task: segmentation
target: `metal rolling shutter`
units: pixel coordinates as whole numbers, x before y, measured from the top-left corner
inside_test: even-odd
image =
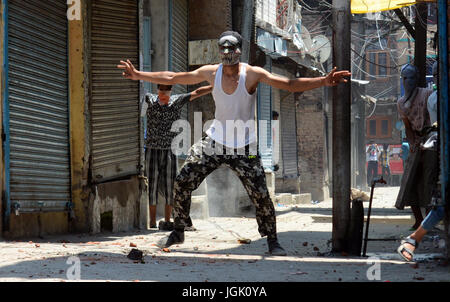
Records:
[[[176,72],[184,72],[188,71],[188,2],[185,0],[171,0],[170,7],[170,40],[169,51],[170,55],[169,64],[169,70]],[[187,86],[183,85],[175,85],[173,88],[172,94],[181,94],[187,92]],[[188,119],[187,104],[182,109],[181,119]]]
[[[120,71],[116,67],[120,60],[129,59],[138,69],[139,65],[138,12],[137,0],[92,0],[91,43],[91,66],[92,70],[91,105],[92,151],[92,170],[94,181],[99,182],[129,175],[138,174],[138,169],[140,153],[139,148],[139,82],[124,79]]]
[[[71,199],[68,85],[67,46],[67,7],[64,1],[49,2],[37,0],[10,0],[8,18],[8,59],[9,63],[8,76],[9,129],[10,137],[9,176],[10,204],[14,207],[20,206],[19,212],[54,211],[64,211]]]
[[[272,132],[271,128],[272,112],[272,88],[268,85],[261,82],[258,86],[258,121],[259,125],[258,130],[258,134],[259,148],[261,155],[263,166],[265,168],[272,168]],[[266,58],[267,62],[264,67],[267,71],[271,72],[271,59],[267,56]],[[262,129],[260,126],[262,120],[266,122],[267,127],[265,133],[261,133]],[[262,148],[262,139],[266,139],[266,144],[267,150],[264,151]]]
[[[296,124],[296,112],[295,101],[293,95],[291,95],[280,102],[281,112],[281,123],[280,127],[281,137],[282,150],[283,164],[283,176],[287,178],[294,178],[298,176],[297,151]]]

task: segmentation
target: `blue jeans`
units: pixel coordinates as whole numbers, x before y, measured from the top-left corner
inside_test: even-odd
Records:
[[[430,231],[444,218],[445,214],[445,210],[444,206],[440,206],[433,208],[426,217],[421,224],[423,229],[424,229],[428,232]]]

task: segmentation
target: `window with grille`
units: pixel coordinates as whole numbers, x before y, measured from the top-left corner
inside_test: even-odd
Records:
[[[366,54],[366,71],[370,74],[365,76],[370,79],[379,79],[383,80],[385,78],[389,75],[390,64],[389,55],[387,51],[368,51]]]
[[[380,116],[382,117],[374,117],[368,120],[367,121],[367,129],[366,136],[369,138],[388,138],[392,136],[392,124],[390,118],[385,116]]]

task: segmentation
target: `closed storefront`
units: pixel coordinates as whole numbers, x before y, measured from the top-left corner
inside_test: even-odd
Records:
[[[90,24],[91,42],[90,56],[91,78],[90,103],[91,121],[92,173],[94,182],[101,182],[126,176],[138,174],[140,161],[139,138],[139,82],[124,79],[116,67],[121,59],[129,59],[139,69],[139,32],[138,1],[132,0],[119,1],[115,0],[92,0],[91,5],[91,20]]]
[[[8,223],[10,214],[37,212],[52,212],[65,211],[70,207],[71,197],[69,119],[67,42],[68,23],[66,15],[67,8],[65,1],[11,0],[6,2],[7,20],[5,20],[5,75],[3,123],[5,135],[4,153],[5,157],[5,222]]]
[[[271,127],[272,113],[272,88],[268,85],[261,82],[258,86],[258,136],[259,148],[264,168],[272,168],[272,131]],[[271,59],[267,55],[266,60],[266,64],[263,68],[271,73]],[[265,127],[263,126],[265,122]]]
[[[298,178],[297,150],[296,127],[296,110],[295,101],[293,95],[290,96],[280,101],[281,115],[281,123],[280,127],[281,137],[281,143],[283,163],[282,172],[284,178]]]
[[[188,71],[188,0],[170,0],[169,9],[170,20],[169,27],[169,70],[176,72],[184,72]],[[187,85],[175,85],[173,88],[172,94],[181,94],[187,92]],[[181,119],[187,119],[188,113],[187,104],[182,109]]]

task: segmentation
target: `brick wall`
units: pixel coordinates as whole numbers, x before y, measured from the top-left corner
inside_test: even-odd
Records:
[[[203,0],[189,0],[189,41],[198,40],[202,40],[217,39],[220,35],[223,32],[231,29],[231,0],[219,0],[215,1]],[[191,125],[192,135],[192,143],[194,139],[194,112],[202,112],[202,124],[209,120],[214,119],[215,105],[211,93],[189,104],[189,120]],[[188,90],[192,91],[201,86],[209,84],[205,82],[200,84],[188,86]],[[190,71],[198,69],[200,66],[189,66]]]
[[[388,55],[387,69],[388,75],[384,78],[373,78],[367,75],[368,74],[361,73],[362,79],[369,80],[371,83],[366,86],[366,94],[374,97],[379,94],[385,91],[389,88],[393,88],[390,91],[380,96],[381,97],[397,97],[399,92],[399,74],[400,70],[395,66],[396,62],[393,60],[392,55]],[[403,52],[404,45],[397,43],[396,36],[391,38],[387,49],[392,49],[392,53],[398,56]],[[369,65],[371,64],[366,61],[367,60],[372,60],[364,54],[363,55],[367,59],[365,60],[357,57],[355,58],[358,63],[362,60],[361,67],[366,73],[370,73]],[[377,32],[369,29],[368,28],[364,34],[375,36]],[[378,46],[378,50],[382,49],[377,45],[378,40],[372,40],[372,47]],[[357,49],[358,53],[361,51],[360,44]],[[383,24],[383,28],[387,27]]]
[[[373,113],[374,105],[366,106],[366,132],[369,128],[367,122],[372,119],[382,118],[386,118],[390,120],[391,126],[391,132],[389,133],[389,137],[381,137],[373,138],[366,135],[366,143],[368,143],[372,140],[379,144],[387,143],[390,144],[401,144],[402,139],[401,136],[401,132],[396,127],[396,123],[400,120],[399,117],[396,103],[397,99],[392,97],[392,98],[386,100],[382,99],[377,101],[377,107]],[[369,117],[370,113],[372,115]]]
[[[220,34],[225,31],[231,29],[231,0],[217,0],[213,1],[207,0],[189,0],[189,40],[198,40],[217,39]]]
[[[300,174],[300,183],[301,193],[312,193],[312,200],[323,200],[328,198],[329,194],[327,186],[327,159],[325,131],[325,121],[322,102],[324,98],[324,89],[316,89],[296,95],[297,105],[297,130],[298,152],[298,162]]]

